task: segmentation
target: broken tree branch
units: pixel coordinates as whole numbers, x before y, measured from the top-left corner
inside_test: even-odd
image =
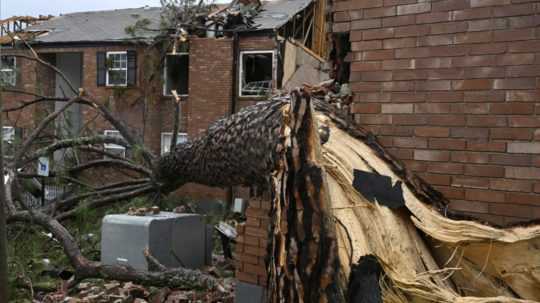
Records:
[[[45,128],[61,114],[69,108],[73,104],[79,100],[79,97],[74,97],[60,108],[43,119],[40,123],[28,137],[23,141],[21,145],[17,150],[14,157],[13,164],[17,167],[21,159],[28,151],[31,145]]]
[[[174,119],[172,136],[170,144],[170,148],[169,151],[173,153],[177,144],[177,138],[179,129],[180,119],[180,113],[181,101],[180,97],[176,94],[176,91],[173,91],[173,95],[175,96],[175,106]]]
[[[150,185],[144,185],[138,186],[133,189],[129,191],[124,192],[115,194],[109,194],[101,198],[91,200],[68,211],[59,214],[54,217],[61,221],[70,218],[77,214],[77,213],[83,209],[94,209],[104,207],[116,202],[123,201],[149,193],[157,191],[156,186],[152,184]]]
[[[72,175],[76,175],[86,170],[102,167],[117,167],[137,172],[144,175],[148,176],[152,176],[153,172],[143,166],[134,164],[124,160],[112,159],[102,159],[90,161],[68,169],[68,174]]]
[[[147,187],[148,183],[141,183],[141,184],[122,186],[124,187],[118,187],[110,188],[102,190],[98,190],[81,194],[74,195],[66,198],[66,199],[59,201],[54,204],[54,209],[62,211],[68,210],[72,208],[85,199],[90,197],[97,196],[107,197],[116,194],[120,194]],[[84,206],[87,207],[87,205]]]
[[[128,143],[122,138],[102,135],[98,135],[91,137],[81,137],[73,139],[66,139],[57,141],[45,147],[39,149],[29,155],[24,159],[24,164],[34,160],[39,158],[39,157],[47,155],[61,149],[98,144],[105,144],[105,143],[121,145],[121,146],[128,147]]]
[[[36,210],[32,215],[26,211],[22,211],[14,214],[8,218],[8,222],[22,222],[32,224],[36,224],[53,234],[54,238],[58,240],[63,247],[64,251],[75,271],[75,280],[79,281],[84,279],[93,278],[110,279],[120,281],[129,281],[143,285],[166,286],[194,289],[213,289],[217,284],[217,280],[213,277],[198,270],[193,270],[182,268],[157,272],[139,272],[127,267],[114,265],[105,265],[101,263],[88,260],[83,255],[75,240],[66,228],[56,220]]]

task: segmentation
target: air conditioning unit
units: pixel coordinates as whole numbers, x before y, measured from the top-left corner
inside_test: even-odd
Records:
[[[180,214],[168,212],[159,212],[161,213],[142,216],[137,216],[122,214],[106,215],[102,221],[101,254],[101,262],[106,265],[127,265],[137,270],[148,271],[148,265],[144,253],[145,247],[162,264],[169,268],[184,267],[195,269],[211,264],[212,241],[211,228],[207,227],[203,220],[203,216],[196,214]]]

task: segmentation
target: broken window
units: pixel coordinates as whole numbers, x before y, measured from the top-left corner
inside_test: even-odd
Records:
[[[162,155],[169,152],[170,150],[170,146],[172,138],[172,132],[166,132],[161,134],[161,153]],[[187,142],[188,138],[187,134],[185,133],[178,133],[177,136],[176,143],[177,145],[181,143]]]
[[[117,51],[113,52],[97,52],[97,86],[132,86],[136,84],[137,68],[137,60],[135,51]]]
[[[164,95],[171,96],[173,90],[177,90],[176,91],[178,95],[188,95],[189,65],[189,58],[188,53],[179,53],[167,55],[165,59],[164,72]]]
[[[111,143],[105,143],[104,146],[104,150],[109,153],[122,157],[126,157],[126,148],[123,146]],[[120,138],[123,138],[119,131],[115,130],[105,130],[104,133],[105,136]]]
[[[274,51],[246,51],[240,53],[240,96],[263,96],[269,94],[272,89],[272,84],[274,72],[273,71]]]
[[[16,84],[16,58],[13,56],[1,56],[0,67],[0,85],[3,86],[15,86]]]

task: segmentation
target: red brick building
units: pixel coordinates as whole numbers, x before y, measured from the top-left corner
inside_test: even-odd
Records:
[[[281,87],[284,70],[283,53],[287,39],[302,41],[303,47],[324,53],[325,27],[324,18],[313,18],[314,12],[321,14],[325,10],[310,0],[282,0],[263,3],[259,13],[252,20],[252,29],[220,34],[210,27],[206,35],[192,35],[187,42],[164,49],[164,45],[150,46],[157,32],[150,30],[132,32],[125,30],[143,19],[149,29],[159,29],[161,8],[146,8],[66,14],[29,27],[26,31],[37,33],[30,43],[39,56],[62,71],[76,88],[82,88],[97,101],[107,105],[133,132],[143,139],[144,144],[157,154],[168,151],[174,122],[175,100],[171,91],[175,90],[182,97],[180,139],[188,139],[196,136],[216,120],[235,112],[241,108],[266,98],[273,89]],[[247,214],[247,222],[239,228],[240,234],[237,247],[237,276],[240,281],[257,285],[265,285],[265,273],[264,259],[267,235],[269,202],[251,201]],[[2,49],[3,67],[1,76],[9,82],[9,88],[47,96],[68,97],[73,95],[65,82],[51,70],[31,60],[12,55],[30,55],[23,45],[16,42]],[[66,117],[69,132],[73,137],[89,133],[102,133],[116,136],[116,130],[104,119],[97,118],[91,109],[74,106]],[[20,115],[6,114],[5,126],[20,129],[23,133],[40,121],[39,116],[55,107],[27,107]],[[189,183],[180,190],[196,199],[226,199],[244,195],[240,189],[215,189]],[[9,93],[4,94],[5,107],[13,106],[22,100],[31,100],[34,96]],[[110,143],[103,148],[129,156],[129,151]]]
[[[342,55],[350,68],[349,83],[355,95],[352,110],[358,122],[375,133],[383,144],[397,157],[451,200],[450,208],[498,224],[506,224],[540,218],[540,96],[540,52],[540,5],[537,1],[517,0],[452,0],[430,1],[404,0],[352,0],[332,2],[333,34],[338,41],[346,41]]]
[[[308,44],[312,43],[313,37],[304,37],[304,31],[298,30],[296,23],[305,22],[304,16],[291,18],[312,6],[311,1],[273,1],[262,5],[260,14],[254,17],[252,29],[239,31],[236,35],[209,30],[206,35],[192,35],[187,43],[163,49],[164,45],[150,46],[159,28],[161,8],[145,8],[75,13],[62,15],[29,27],[26,32],[37,33],[30,43],[41,57],[64,72],[76,89],[82,88],[99,102],[106,103],[121,120],[157,154],[168,150],[174,118],[174,98],[171,92],[174,88],[182,98],[180,140],[195,137],[214,121],[258,100],[263,100],[273,89],[281,87],[282,61],[280,53],[285,37],[305,38]],[[10,87],[49,96],[69,97],[73,94],[61,78],[45,67],[25,58],[9,56],[12,54],[30,54],[21,43],[15,42],[2,48],[3,73]],[[93,111],[86,108],[74,106],[70,113],[70,127],[75,135],[88,131],[115,135],[115,129],[104,120],[95,118]],[[44,111],[30,107],[22,113],[23,117],[7,115],[6,125],[23,130],[38,121],[34,115]],[[216,190],[203,190],[196,186],[189,186],[190,191],[197,199],[216,195]],[[5,97],[7,104],[15,104],[22,99],[30,100],[34,97],[8,93]],[[131,32],[127,29],[142,21],[148,22],[147,29]],[[125,153],[120,146],[108,145],[104,147],[120,153]],[[223,193],[218,191],[217,197],[223,198]]]

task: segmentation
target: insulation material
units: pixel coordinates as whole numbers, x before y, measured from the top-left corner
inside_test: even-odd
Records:
[[[296,60],[296,47],[291,41],[287,40],[285,43],[285,52],[283,68],[283,83],[287,83],[292,76],[295,72],[297,67]]]
[[[286,89],[293,89],[308,83],[320,83],[329,79],[329,75],[327,71],[326,61],[315,54],[309,49],[298,42],[288,39],[287,38],[285,46],[284,72],[283,81],[283,87]]]

